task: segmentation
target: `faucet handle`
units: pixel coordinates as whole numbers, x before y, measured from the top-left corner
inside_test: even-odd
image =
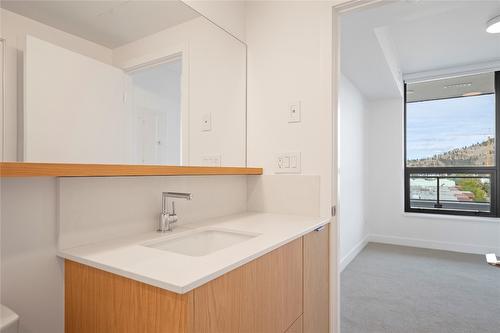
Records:
[[[176,215],[175,205],[175,201],[172,201],[172,215]]]

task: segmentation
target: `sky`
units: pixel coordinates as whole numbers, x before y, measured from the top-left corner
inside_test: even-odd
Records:
[[[489,137],[494,137],[495,127],[495,94],[456,98],[441,100],[407,103],[407,159],[413,159],[430,157],[436,154],[443,153],[453,149],[471,145],[485,140]]]

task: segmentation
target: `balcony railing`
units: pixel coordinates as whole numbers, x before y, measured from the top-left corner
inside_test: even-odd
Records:
[[[487,167],[481,168],[406,168],[405,176],[406,184],[406,199],[405,210],[412,212],[438,212],[442,214],[479,215],[491,216],[496,212],[496,208],[490,199],[494,197],[495,187],[496,172],[493,168]]]

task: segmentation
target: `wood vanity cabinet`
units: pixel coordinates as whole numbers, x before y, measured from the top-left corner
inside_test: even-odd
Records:
[[[304,249],[303,248],[304,262],[304,306],[303,333],[329,332],[329,252],[329,225],[325,225],[323,229],[309,233],[303,237]]]
[[[237,332],[256,333],[328,333],[329,321],[328,286],[328,225],[322,230],[313,232],[286,244],[185,294],[178,294],[68,260],[65,263],[65,333],[233,333]]]

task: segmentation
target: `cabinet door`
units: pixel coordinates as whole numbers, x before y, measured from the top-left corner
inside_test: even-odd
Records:
[[[304,300],[303,333],[327,333],[329,329],[329,227],[327,224],[325,227],[310,233],[304,236]]]
[[[193,297],[192,292],[181,295],[78,263],[65,260],[65,333],[153,333],[185,333],[192,332],[192,321]]]
[[[302,277],[303,267],[302,256],[303,252],[302,239],[297,239],[255,260],[220,277],[194,290],[195,316],[195,332],[232,333],[241,332],[256,333],[275,333],[284,332],[302,315],[302,291],[303,281]]]

